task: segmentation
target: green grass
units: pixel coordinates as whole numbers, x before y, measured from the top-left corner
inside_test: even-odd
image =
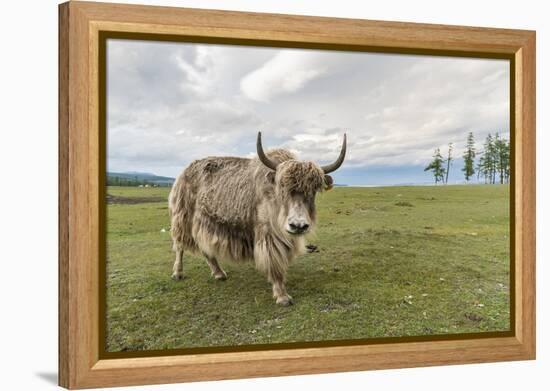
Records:
[[[227,281],[214,281],[208,267],[201,257],[185,255],[184,266],[185,280],[178,282],[170,280],[173,259],[166,202],[141,203],[132,205],[116,204],[108,206],[107,278],[107,351],[124,351],[381,337],[445,334],[508,330],[510,324],[509,301],[509,186],[479,186],[357,188],[335,188],[318,196],[318,226],[316,234],[308,240],[319,247],[319,252],[303,255],[290,268],[287,279],[287,288],[295,300],[295,306],[281,307],[276,305],[265,277],[254,269],[253,265],[221,262],[229,277]],[[125,197],[167,197],[168,188],[112,188],[107,189],[109,194]]]

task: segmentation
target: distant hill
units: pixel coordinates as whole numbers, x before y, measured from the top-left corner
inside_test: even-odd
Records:
[[[160,176],[151,173],[137,172],[125,172],[121,173],[117,172],[107,172],[107,181],[108,185],[136,186],[141,185],[171,186],[174,182],[175,178]]]

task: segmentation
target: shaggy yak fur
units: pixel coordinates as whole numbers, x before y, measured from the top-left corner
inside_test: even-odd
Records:
[[[258,269],[266,274],[273,287],[273,294],[278,304],[287,305],[292,304],[292,299],[287,293],[284,285],[286,272],[290,262],[305,249],[304,236],[292,234],[285,229],[290,206],[298,199],[303,209],[309,214],[308,225],[313,225],[315,221],[315,195],[325,187],[330,178],[324,174],[323,169],[315,163],[298,161],[291,152],[281,149],[275,149],[266,154],[271,161],[278,163],[275,171],[267,167],[257,158],[250,159],[234,157],[210,157],[192,162],[181,174],[173,185],[169,198],[169,207],[171,219],[171,232],[176,259],[172,277],[177,280],[183,279],[183,251],[204,255],[215,279],[224,280],[228,277],[218,264],[218,260],[243,261],[253,261]]]

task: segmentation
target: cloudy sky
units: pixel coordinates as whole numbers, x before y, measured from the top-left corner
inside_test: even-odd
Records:
[[[343,167],[334,174],[336,183],[357,184],[429,183],[433,178],[422,170],[438,146],[445,152],[449,142],[455,143],[455,155],[461,156],[468,131],[473,131],[481,148],[482,139],[490,132],[498,131],[507,139],[509,132],[509,63],[504,60],[476,59],[236,46],[113,40],[107,43],[107,96],[108,171],[113,172],[140,171],[175,177],[192,160],[208,156],[254,156],[256,133],[262,131],[265,147],[283,147],[292,150],[301,159],[326,163],[336,158],[344,131],[348,136],[348,155]],[[458,159],[454,162],[449,182],[460,181],[462,161]]]

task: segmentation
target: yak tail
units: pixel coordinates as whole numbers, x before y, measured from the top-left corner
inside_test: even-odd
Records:
[[[194,201],[195,197],[190,190],[188,185],[184,180],[182,176],[179,176],[173,185],[168,198],[168,206],[171,223],[171,234],[173,241],[173,249],[176,251],[184,249],[194,250],[196,246],[192,237],[191,231],[194,212]]]

